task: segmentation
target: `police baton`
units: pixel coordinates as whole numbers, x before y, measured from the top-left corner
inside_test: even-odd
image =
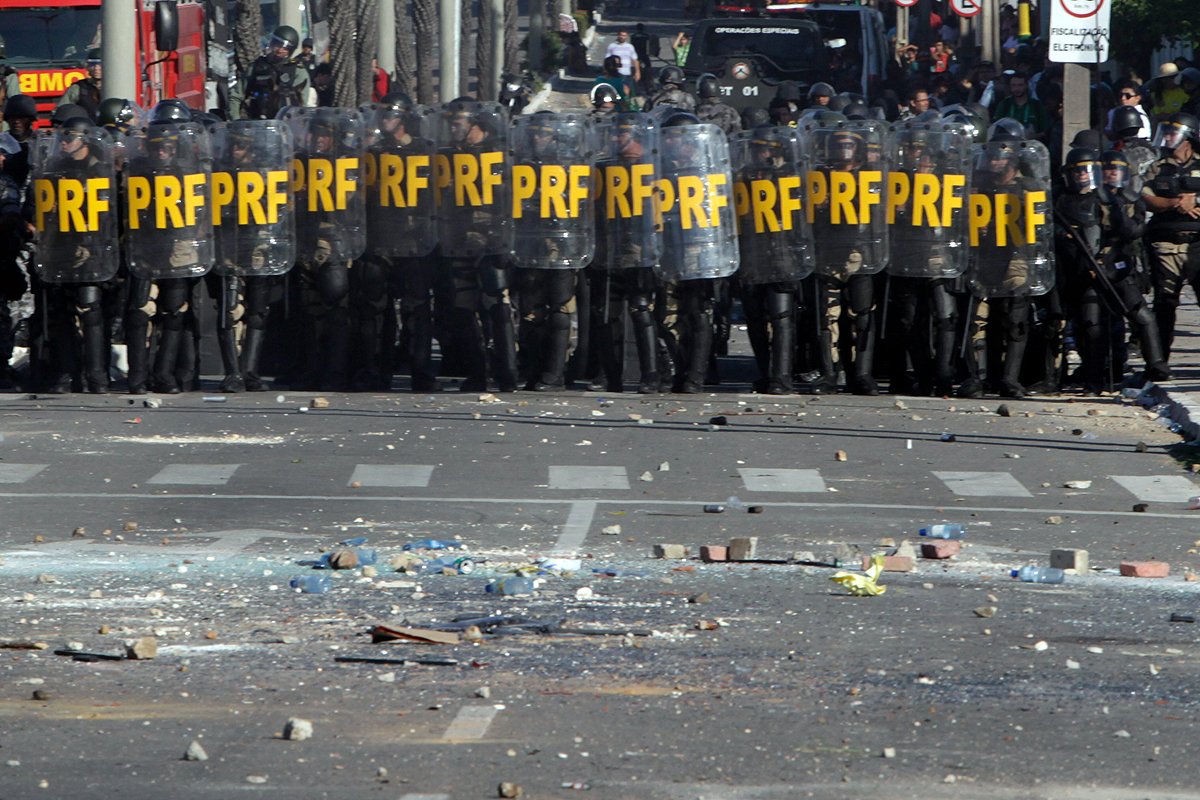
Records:
[[[1130,312],[1124,301],[1088,246],[1058,209],[1054,209],[1054,218],[1066,235],[1072,239],[1084,255],[1090,267],[1088,271],[1097,281],[1106,299],[1118,309],[1123,317],[1128,318]]]

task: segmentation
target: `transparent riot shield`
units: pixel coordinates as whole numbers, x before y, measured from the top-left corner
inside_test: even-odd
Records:
[[[891,132],[886,214],[889,231],[891,255],[887,269],[893,275],[924,278],[955,278],[967,269],[968,199],[971,174],[970,153],[971,137],[965,125],[937,120],[900,122],[893,126]]]
[[[96,283],[108,280],[116,274],[119,264],[117,231],[118,197],[111,139],[101,128],[92,128],[85,131],[57,129],[35,138],[32,150],[32,179],[36,246],[34,266],[39,277],[47,283]]]
[[[874,120],[822,122],[815,118],[805,123],[802,136],[807,137],[813,164],[806,181],[807,216],[812,226],[816,250],[816,272],[843,281],[856,274],[874,274],[886,269],[888,262],[888,229],[884,204],[887,189],[888,163],[885,145],[886,127]]]
[[[408,112],[400,112],[389,106],[371,104],[360,108],[365,124],[365,170],[368,252],[389,257],[413,257],[426,255],[433,251],[438,241],[436,194],[434,171],[436,156],[432,110],[417,106]]]
[[[290,189],[293,144],[290,131],[282,122],[271,120],[238,120],[214,127],[211,134],[213,145],[213,219],[216,242],[216,271],[225,275],[257,276],[282,274],[290,270],[296,259],[295,209]]]
[[[126,164],[123,174],[125,213],[125,248],[127,263],[135,276],[150,280],[204,276],[213,265],[214,257],[211,192],[211,156],[209,136],[201,125],[188,123],[155,123],[148,126],[144,135],[126,139]]]
[[[508,112],[497,103],[464,100],[444,104],[436,114],[438,152],[435,164],[435,179],[440,253],[455,258],[476,258],[487,255],[510,255],[513,244],[510,156],[508,150]]]
[[[294,193],[297,259],[307,263],[344,262],[359,258],[366,250],[366,215],[363,173],[363,132],[362,120],[357,110],[341,108],[305,108],[287,107],[278,116],[291,129],[294,151],[291,167],[291,186]]]
[[[970,290],[980,299],[1039,295],[1047,293],[1054,285],[1054,241],[1049,154],[1044,145],[1034,140],[993,142],[974,145],[972,152],[972,192],[968,200],[970,257],[967,276]]]
[[[727,141],[721,129],[711,124],[669,126],[662,130],[661,177],[658,182],[663,233],[663,253],[655,271],[663,280],[671,282],[726,277],[738,271],[739,259],[731,167]]]
[[[510,134],[512,158],[513,226],[513,261],[517,267],[536,269],[580,269],[590,263],[595,253],[595,211],[593,185],[596,139],[594,123],[590,115],[538,113],[514,118]]]
[[[762,126],[752,131],[740,131],[729,138],[733,166],[735,207],[738,216],[741,265],[738,271],[738,281],[748,285],[802,280],[814,270],[814,246],[811,229],[803,208],[804,182],[809,166],[795,128]]]
[[[621,113],[608,118],[598,132],[599,147],[597,167],[597,252],[592,267],[600,269],[650,268],[656,264],[662,252],[662,232],[656,217],[656,182],[660,166],[660,129],[653,117],[642,113]]]

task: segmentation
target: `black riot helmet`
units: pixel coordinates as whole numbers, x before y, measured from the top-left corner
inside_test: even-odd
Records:
[[[101,102],[97,114],[97,123],[101,125],[115,125],[120,124],[131,125],[136,123],[138,118],[138,108],[130,101],[123,98],[109,98]]]
[[[1134,106],[1119,106],[1113,110],[1110,122],[1110,130],[1117,139],[1121,139],[1136,136],[1142,126],[1142,116]]]
[[[815,112],[812,116],[813,120],[818,123],[824,125],[835,125],[840,122],[847,122],[847,117],[840,112],[826,109]]]
[[[78,135],[91,132],[96,128],[91,119],[85,116],[74,116],[56,127],[65,134],[73,134]]]
[[[1103,153],[1101,157],[1103,178],[1104,185],[1109,189],[1120,191],[1130,184],[1130,164],[1124,153],[1120,151],[1110,150]]]
[[[1098,191],[1102,183],[1101,164],[1099,152],[1090,148],[1075,148],[1070,150],[1064,160],[1062,171],[1063,178],[1068,190],[1077,194]]]
[[[865,104],[857,102],[852,102],[843,108],[842,113],[849,119],[863,120],[868,119],[869,115],[868,107]]]
[[[718,81],[716,77],[710,73],[706,73],[697,78],[697,96],[702,99],[707,99],[719,97],[720,89]]]
[[[829,110],[837,112],[842,112],[852,101],[843,95],[836,95],[831,97],[826,107]]]
[[[1172,150],[1180,146],[1184,140],[1190,140],[1194,146],[1200,146],[1200,123],[1195,115],[1178,112],[1170,115],[1157,126],[1153,143],[1153,147],[1166,148]]]
[[[170,98],[159,102],[151,109],[149,123],[188,122],[192,121],[192,109],[182,101],[176,98]]]
[[[681,111],[673,114],[664,121],[662,128],[675,127],[679,127],[702,124],[698,118],[693,114]]]
[[[969,134],[975,143],[983,143],[987,137],[987,126],[986,121],[965,104],[949,106],[941,110],[941,115],[944,121],[962,124],[966,126]]]
[[[768,125],[771,123],[769,112],[765,109],[756,106],[754,107],[748,107],[742,111],[741,116],[742,126],[744,130],[752,130],[763,125]]]
[[[605,106],[614,107],[621,100],[618,91],[611,84],[605,83],[601,83],[594,86],[591,92],[591,101],[593,108],[600,110],[604,110]]]
[[[404,114],[412,111],[414,103],[410,96],[402,92],[394,91],[384,95],[379,102],[381,109],[386,113],[390,113],[394,115]]]
[[[56,128],[60,127],[69,120],[79,117],[88,117],[87,111],[80,106],[75,104],[65,104],[55,108],[51,116],[51,126]]]
[[[284,25],[276,28],[273,32],[268,42],[268,50],[278,47],[286,48],[289,58],[300,44],[300,38],[298,33],[293,27]]]
[[[826,139],[826,157],[827,163],[832,165],[842,163],[851,164],[859,160],[864,138],[857,131],[845,129],[831,131]]]
[[[673,85],[677,87],[682,87],[685,81],[683,70],[679,67],[674,65],[668,65],[661,70],[660,75],[660,82],[662,86]]]
[[[775,99],[781,100],[798,105],[802,99],[804,95],[802,84],[792,80],[785,80],[780,83],[776,90]]]
[[[1005,117],[992,124],[988,131],[988,142],[1013,141],[1020,141],[1026,138],[1025,126],[1013,118]]]
[[[836,96],[836,93],[831,85],[825,82],[817,82],[809,89],[808,97],[811,103],[818,104],[817,98],[820,97],[832,98]]]
[[[38,113],[37,109],[36,102],[31,96],[23,94],[18,94],[8,98],[4,107],[4,114],[5,118],[22,117],[27,117],[36,118]]]

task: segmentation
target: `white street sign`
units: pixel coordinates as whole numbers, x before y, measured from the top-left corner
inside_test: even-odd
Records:
[[[1052,0],[1050,20],[1049,57],[1052,62],[1094,64],[1108,60],[1110,28],[1111,0]]]

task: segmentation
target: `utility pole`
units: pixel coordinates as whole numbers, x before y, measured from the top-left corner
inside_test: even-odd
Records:
[[[980,19],[980,40],[982,60],[991,62],[999,72],[998,16],[998,0],[982,0],[982,10],[979,15]]]
[[[279,0],[279,25],[284,27],[284,25],[293,27],[300,35],[302,40],[304,38],[303,13],[301,10],[301,0]]]
[[[386,72],[390,78],[394,75],[396,66],[396,10],[393,0],[380,0],[379,4],[377,58],[379,68]]]
[[[897,42],[908,44],[911,40],[909,30],[910,17],[908,7],[897,4],[896,9],[896,20]]]
[[[545,29],[545,0],[531,0],[529,11],[528,58],[530,72],[536,75],[540,74],[543,60],[543,37]]]
[[[439,0],[439,23],[440,27],[439,50],[439,93],[442,102],[451,102],[459,96],[461,5],[460,0]]]
[[[136,100],[138,87],[136,51],[137,5],[129,0],[102,0],[102,58],[103,78],[101,84],[101,95],[103,99],[115,97]]]
[[[490,18],[491,28],[491,74],[486,77],[490,82],[491,90],[490,97],[495,98],[499,96],[500,86],[500,77],[504,70],[505,38],[504,9],[504,0],[483,0],[490,4],[491,12]],[[485,76],[480,76],[481,82]]]
[[[1070,143],[1079,132],[1091,127],[1090,112],[1090,66],[1084,63],[1064,63],[1063,86],[1063,132],[1062,153],[1066,154],[1071,149]]]

